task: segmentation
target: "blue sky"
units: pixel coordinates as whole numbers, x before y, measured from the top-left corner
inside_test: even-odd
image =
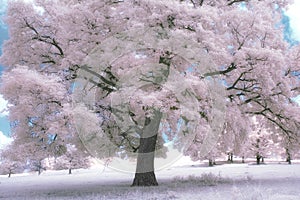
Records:
[[[0,0],[0,40],[0,55],[2,52],[2,44],[4,40],[8,39],[8,32],[3,22],[2,17],[5,11],[6,0]],[[0,113],[0,147],[2,142],[3,143],[4,138],[2,133],[6,134],[4,135],[9,135],[10,131],[10,127],[9,123],[7,119],[7,114],[5,111],[4,113]],[[0,112],[2,112],[4,108],[5,110],[6,103],[0,94]],[[2,72],[3,68],[0,64],[0,75]]]
[[[288,31],[292,31],[291,35],[293,39],[300,41],[300,1],[298,0],[290,7],[286,13],[289,17],[289,21],[287,19],[285,23],[289,23],[291,27]],[[6,103],[3,99],[1,95],[0,96],[0,146],[4,139],[3,134],[4,132],[4,135],[9,135],[10,131],[9,124],[7,118],[7,113],[1,113],[5,107]],[[0,54],[2,53],[2,49],[1,47],[3,43],[4,40],[8,39],[8,35],[7,28],[3,22],[2,18],[5,11],[6,4],[7,0],[0,0],[0,50]],[[1,75],[3,68],[0,64],[0,75]],[[299,103],[300,105],[300,97],[299,95],[296,99]]]
[[[290,25],[292,28],[292,35],[294,38],[298,38],[299,41],[300,39],[300,2],[299,0],[295,0],[294,4],[288,9],[286,13],[290,18]]]

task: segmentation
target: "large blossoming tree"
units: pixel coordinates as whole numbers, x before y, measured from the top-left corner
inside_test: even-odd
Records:
[[[165,152],[162,146],[163,141],[173,141],[175,146],[194,159],[202,159],[220,143],[238,151],[251,128],[250,117],[258,115],[263,126],[280,133],[291,142],[296,143],[299,136],[299,107],[290,99],[299,94],[299,46],[290,46],[283,38],[283,28],[280,23],[282,11],[290,2],[286,0],[246,1],[216,1],[212,0],[192,1],[137,1],[133,0],[117,1],[113,0],[97,1],[40,1],[36,0],[33,4],[16,1],[10,1],[6,20],[10,28],[10,38],[4,45],[1,63],[7,66],[6,77],[13,76],[20,71],[28,70],[60,84],[58,96],[47,90],[40,90],[45,106],[41,112],[37,110],[40,96],[29,96],[38,99],[31,102],[15,101],[13,93],[9,90],[10,80],[4,78],[2,93],[12,103],[10,114],[17,117],[18,107],[29,109],[22,116],[22,120],[40,121],[46,124],[42,127],[57,128],[50,132],[57,134],[58,142],[70,137],[66,132],[76,133],[94,156],[117,156],[125,157],[137,151],[137,172],[133,185],[156,185],[153,163],[154,152],[160,149]],[[37,125],[15,123],[23,130],[38,129]],[[58,126],[50,125],[56,119]],[[66,131],[59,133],[62,125]],[[26,90],[20,90],[27,95]],[[18,120],[12,117],[12,121]],[[16,135],[22,134],[16,131]],[[63,116],[63,120],[58,119]]]

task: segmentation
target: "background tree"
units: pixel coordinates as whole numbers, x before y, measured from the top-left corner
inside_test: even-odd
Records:
[[[272,134],[272,138],[277,148],[275,150],[277,155],[288,162],[288,164],[292,164],[292,160],[295,159],[297,159],[299,156],[299,149],[300,143],[299,145],[299,140],[296,140],[293,138],[282,136],[282,134],[274,132],[276,133]]]
[[[282,27],[279,25],[282,14],[282,10],[290,1],[265,1],[261,2],[251,1],[203,1],[199,11],[202,10],[201,19],[199,19],[201,26],[197,24],[190,25],[188,28],[199,32],[200,40],[204,42],[208,51],[213,57],[214,61],[221,67],[219,71],[207,74],[212,76],[217,75],[222,75],[226,83],[228,100],[231,108],[238,109],[240,113],[244,116],[230,128],[234,130],[243,127],[249,117],[258,115],[262,117],[259,123],[271,129],[280,129],[282,134],[290,138],[298,138],[299,120],[295,114],[299,112],[299,106],[292,102],[291,98],[298,95],[299,91],[297,86],[299,83],[297,75],[299,70],[299,61],[296,55],[299,50],[299,46],[291,46],[284,40]],[[234,118],[237,111],[230,110],[228,113],[229,119]],[[228,134],[232,133],[241,134],[234,131],[227,131]],[[205,10],[210,10],[212,14],[206,13]],[[204,17],[204,13],[211,17]]]
[[[25,163],[24,159],[19,151],[13,150],[15,149],[8,147],[10,146],[6,146],[5,149],[1,149],[0,156],[0,174],[8,174],[8,177],[11,177],[12,174],[19,173],[23,172],[25,168]]]
[[[264,158],[266,158],[268,154],[268,149],[269,151],[270,147],[269,141],[266,134],[265,135],[261,129],[259,129],[251,135],[249,139],[250,139],[251,143],[250,151],[251,151],[254,156],[255,154],[256,162],[258,165],[262,163],[264,163]]]
[[[81,151],[74,146],[76,145],[67,145],[67,152],[63,155],[55,159],[54,166],[52,167],[56,170],[59,170],[68,169],[68,174],[72,174],[72,169],[87,168],[90,166],[89,156],[88,156],[87,152]]]
[[[10,102],[9,113],[10,111],[9,119],[12,125],[12,136],[14,139],[10,147],[16,151],[21,153],[25,160],[31,167],[40,172],[43,167],[42,164],[42,160],[47,157],[59,154],[64,144],[64,139],[69,135],[70,137],[67,121],[67,115],[64,114],[62,102],[63,102],[65,92],[63,87],[61,85],[60,79],[54,75],[43,75],[34,70],[30,70],[26,67],[20,66],[18,68],[12,69],[8,74],[7,72],[2,75],[2,86],[1,91],[3,95]]]

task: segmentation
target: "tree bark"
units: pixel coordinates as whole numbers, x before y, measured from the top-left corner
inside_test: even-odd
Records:
[[[214,164],[212,159],[209,159],[209,165],[211,168]]]
[[[42,167],[38,166],[38,175],[42,174],[41,173],[41,168]]]
[[[72,159],[70,160],[69,161],[69,166],[68,173],[71,174],[72,174],[72,166],[71,168],[72,163]]]
[[[38,171],[38,175],[40,175],[41,174],[43,169],[44,169],[42,165],[41,161],[38,161],[37,165]]]
[[[260,163],[261,156],[258,154],[256,156],[256,162],[258,166]]]
[[[233,160],[233,153],[229,152],[231,153],[228,153],[228,162],[231,162],[232,164]]]
[[[138,150],[137,163],[135,177],[133,181],[132,186],[157,186],[158,184],[155,176],[154,169],[154,165],[155,149],[157,140],[157,136],[162,114],[161,112],[155,110],[153,114],[153,117],[146,117],[145,123],[141,136],[140,141],[140,145]]]
[[[287,164],[291,164],[291,155],[288,148],[287,150],[286,148],[287,159],[285,160],[289,163]]]
[[[288,164],[292,164],[291,161],[291,157],[289,156],[288,155],[287,160]]]

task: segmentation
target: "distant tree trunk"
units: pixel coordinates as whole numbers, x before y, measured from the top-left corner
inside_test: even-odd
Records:
[[[40,175],[43,169],[43,167],[41,161],[38,161],[37,166],[36,166],[38,171],[38,175]]]
[[[68,174],[72,174],[72,170],[71,163],[72,165],[72,160],[73,159],[69,160],[69,165]]]
[[[287,164],[291,164],[291,156],[289,151],[290,150],[286,148],[287,159],[285,160],[289,163]]]
[[[292,157],[288,156],[286,162],[287,160],[288,164],[293,164],[291,162],[291,158]]]
[[[209,165],[211,168],[214,164],[214,163],[213,159],[209,159]]]
[[[259,165],[260,163],[261,156],[259,152],[258,153],[257,151],[256,156],[256,164]],[[257,150],[259,151],[260,147],[260,142],[261,142],[259,138],[256,139],[256,143],[255,145],[256,149],[259,149]]]
[[[152,118],[146,117],[145,122],[144,128],[140,139],[140,145],[138,151],[137,163],[135,177],[133,181],[132,186],[157,186],[158,184],[155,176],[154,169],[154,162],[155,150],[157,139],[158,130],[160,123],[162,115],[162,113],[158,111],[154,111],[154,115]]]
[[[258,166],[260,163],[261,156],[260,156],[258,152],[256,156],[256,162]]]
[[[228,155],[228,162],[231,162],[232,164],[233,160],[233,154],[234,153],[230,152],[226,155]]]

